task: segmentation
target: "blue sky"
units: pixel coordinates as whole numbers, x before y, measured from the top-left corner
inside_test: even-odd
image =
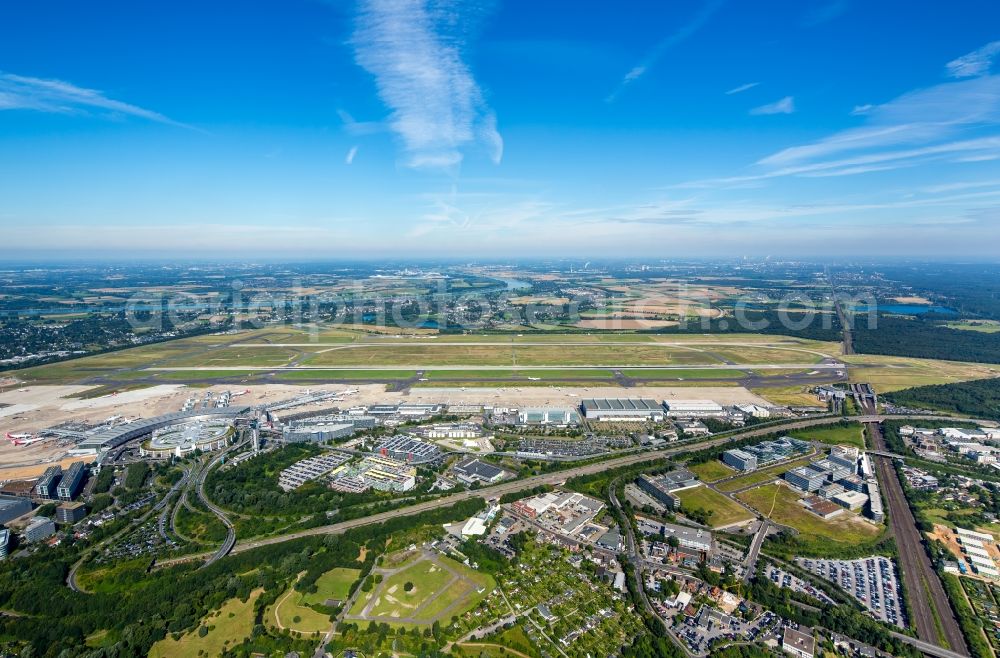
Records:
[[[859,0],[615,2],[461,2],[441,0],[290,0],[251,3],[54,1],[0,4],[0,257],[125,256],[314,257],[705,256],[904,256],[995,260],[1000,234],[1000,7],[996,2],[863,2]]]

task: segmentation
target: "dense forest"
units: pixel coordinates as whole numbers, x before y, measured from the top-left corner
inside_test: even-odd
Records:
[[[991,378],[958,383],[916,387],[884,394],[882,398],[898,405],[919,408],[927,408],[964,415],[971,417],[1000,420],[1000,378]]]
[[[875,354],[989,363],[1000,363],[1000,333],[990,333],[948,328],[927,319],[906,319],[879,315],[876,327],[869,328],[865,322],[857,322],[853,333],[854,347],[858,353]]]

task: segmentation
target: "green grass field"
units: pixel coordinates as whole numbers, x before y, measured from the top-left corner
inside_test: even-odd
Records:
[[[204,637],[200,637],[197,630],[184,634],[177,641],[170,636],[154,644],[149,653],[149,658],[175,658],[179,656],[199,656],[212,657],[221,655],[224,651],[238,644],[251,633],[254,619],[253,605],[263,590],[254,590],[246,603],[234,598],[226,601],[220,609],[204,618],[201,624],[209,628],[208,632]]]
[[[860,423],[851,423],[846,426],[837,425],[817,428],[796,430],[790,432],[791,437],[832,445],[842,444],[857,447],[861,449],[865,449],[864,430]]]
[[[757,470],[717,485],[718,490],[728,493],[756,484],[777,478],[786,471],[797,467],[806,465],[812,459],[809,457],[803,458]]]
[[[311,606],[322,606],[328,599],[346,600],[350,587],[360,575],[360,569],[335,568],[321,576],[316,583],[317,591],[309,593],[302,592],[292,589],[279,597],[276,603],[268,612],[267,620],[272,623],[276,622],[282,627],[302,633],[309,633],[328,630],[331,625],[329,613],[314,610]]]
[[[735,474],[737,471],[726,465],[719,460],[713,460],[692,466],[689,469],[697,475],[703,482],[714,482],[721,479]]]
[[[409,556],[401,563],[391,557],[381,565],[383,569],[398,569],[393,573],[386,574],[382,582],[358,598],[348,614],[348,618],[360,621],[371,620],[406,626],[431,624],[443,615],[459,615],[477,605],[496,585],[492,578],[443,556],[435,556],[438,564],[419,554]]]
[[[714,528],[720,527],[752,519],[753,515],[738,504],[718,492],[703,486],[675,492],[681,502],[682,510],[703,510],[713,512],[709,518],[709,525]]]
[[[861,519],[855,514],[846,510],[832,519],[824,520],[810,512],[797,502],[801,495],[783,484],[768,484],[737,494],[738,498],[758,511],[778,523],[789,526],[799,531],[805,539],[819,539],[836,544],[851,546],[873,539],[881,533],[879,527]]]

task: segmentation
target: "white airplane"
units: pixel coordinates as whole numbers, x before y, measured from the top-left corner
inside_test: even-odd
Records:
[[[527,379],[530,381],[538,381],[541,379],[538,377],[530,377],[530,375]]]
[[[26,433],[15,434],[7,433],[6,437],[14,446],[27,446],[44,440],[43,438],[34,436],[34,435]]]
[[[248,394],[250,393],[250,389],[246,389],[240,392],[232,393],[230,397],[234,398],[237,397]]]
[[[117,422],[123,419],[123,415],[114,415],[104,420],[104,424],[109,424]]]

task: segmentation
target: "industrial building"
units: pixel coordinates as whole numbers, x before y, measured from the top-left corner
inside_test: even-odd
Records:
[[[376,447],[374,452],[393,459],[410,463],[425,463],[434,461],[441,456],[441,451],[437,446],[407,435],[396,435],[380,442]]]
[[[6,523],[30,512],[32,508],[31,502],[24,498],[0,496],[0,523]]]
[[[483,462],[478,457],[468,457],[459,461],[452,467],[452,471],[458,479],[464,483],[469,484],[477,483],[484,484],[492,484],[501,481],[507,472],[494,465]]]
[[[705,530],[657,521],[640,517],[637,519],[640,530],[647,534],[658,535],[665,540],[670,537],[676,537],[680,548],[698,552],[713,552],[713,537],[711,533]]]
[[[10,540],[10,531],[5,528],[0,528],[0,560],[5,559],[8,555]]]
[[[56,490],[58,483],[62,476],[62,469],[59,465],[48,466],[40,478],[36,482],[34,488],[34,494],[39,497],[47,498],[51,499],[56,497]]]
[[[57,487],[57,495],[60,500],[69,501],[73,500],[79,492],[82,486],[85,473],[85,464],[81,461],[71,463],[71,465],[61,479]]]
[[[599,398],[583,400],[581,406],[585,416],[588,420],[603,421],[632,421],[643,420],[662,421],[664,417],[663,406],[651,399],[629,398]]]
[[[153,431],[150,439],[142,443],[139,450],[140,456],[152,459],[168,459],[172,457],[182,458],[197,451],[210,452],[222,449],[227,445],[234,432],[233,420],[226,418],[209,418],[196,419],[161,427]]]
[[[30,543],[40,541],[53,535],[56,531],[56,527],[53,521],[45,517],[38,516],[32,519],[26,528],[24,534],[26,541]]]
[[[86,508],[82,502],[69,502],[59,505],[56,509],[56,519],[59,524],[73,524],[84,518],[86,514]]]
[[[722,406],[716,402],[711,400],[670,400],[663,403],[667,416],[677,418],[717,417],[724,415],[724,410]]]
[[[740,449],[731,449],[722,453],[722,462],[740,471],[752,471],[756,469],[758,465],[756,456]]]

